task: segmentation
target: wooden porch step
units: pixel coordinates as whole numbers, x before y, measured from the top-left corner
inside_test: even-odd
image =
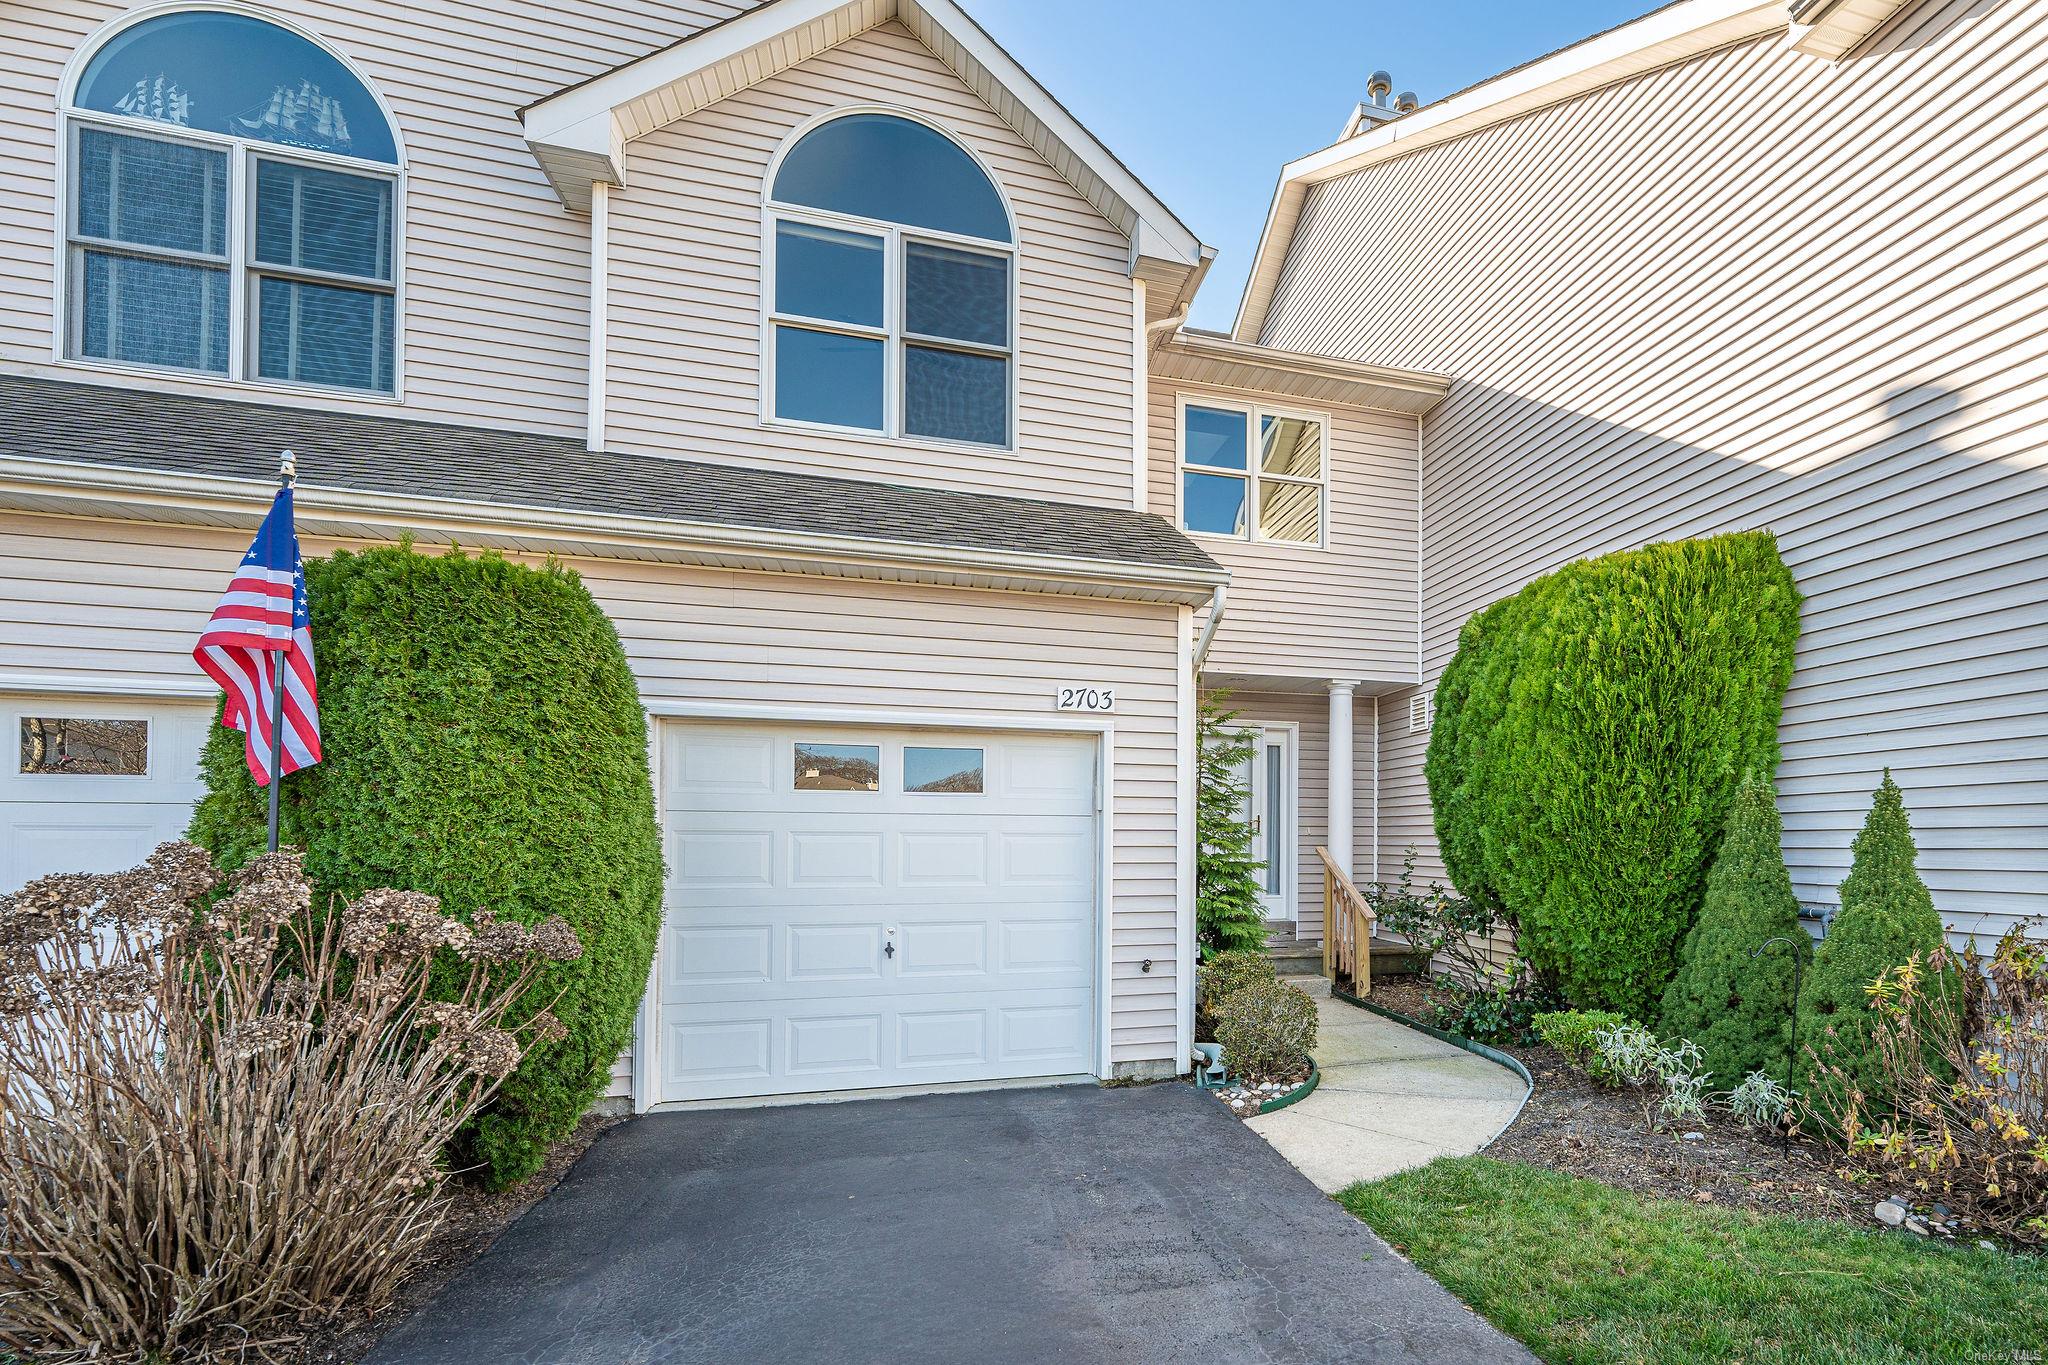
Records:
[[[1269,934],[1267,953],[1280,975],[1320,975],[1322,968],[1322,947],[1320,942],[1296,940],[1290,934],[1286,939]],[[1375,938],[1370,947],[1373,974],[1378,975],[1417,974],[1427,970],[1428,957],[1405,943]]]

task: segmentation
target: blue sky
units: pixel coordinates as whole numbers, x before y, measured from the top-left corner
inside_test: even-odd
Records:
[[[1191,319],[1198,327],[1229,327],[1278,171],[1284,162],[1334,141],[1373,69],[1389,70],[1398,90],[1413,90],[1425,104],[1490,75],[1656,8],[1662,0],[1435,0],[1423,4],[1380,0],[961,0],[966,9],[1219,253]]]

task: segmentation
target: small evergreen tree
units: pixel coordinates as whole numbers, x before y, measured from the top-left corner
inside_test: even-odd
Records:
[[[1719,849],[1708,873],[1703,909],[1683,942],[1678,970],[1664,996],[1660,1031],[1667,1037],[1691,1038],[1702,1048],[1704,1069],[1719,1081],[1731,1086],[1758,1069],[1782,1078],[1789,1042],[1795,958],[1810,959],[1812,944],[1798,922],[1798,904],[1780,849],[1782,827],[1771,782],[1752,770],[1737,791]],[[1794,944],[1792,953],[1778,946],[1757,957],[1757,948],[1780,935]]]
[[[1816,1112],[1836,1121],[1850,1110],[1854,1092],[1863,1098],[1855,1107],[1865,1116],[1888,1109],[1868,990],[1880,974],[1918,954],[1924,958],[1944,943],[1944,928],[1915,866],[1916,850],[1901,792],[1887,769],[1862,829],[1854,840],[1851,870],[1839,889],[1840,906],[1818,951],[1802,992],[1802,1032],[1814,1054],[1807,1059],[1806,1099]]]
[[[1236,713],[1226,710],[1221,694],[1208,694],[1201,702],[1197,735],[1198,779],[1196,822],[1196,908],[1198,948],[1203,959],[1232,950],[1264,951],[1265,933],[1259,873],[1265,864],[1251,855],[1253,831],[1246,817],[1250,790],[1244,773],[1255,748],[1255,739],[1235,727]]]

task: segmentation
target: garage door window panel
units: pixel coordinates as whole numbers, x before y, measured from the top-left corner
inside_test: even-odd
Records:
[[[78,717],[28,716],[20,719],[20,773],[41,775],[148,776],[149,725],[146,720]]]
[[[797,791],[876,791],[880,789],[881,757],[879,746],[850,744],[798,743],[795,747],[795,786]]]
[[[959,794],[981,794],[984,790],[984,751],[978,748],[954,748],[906,746],[904,750],[904,792],[909,793]]]

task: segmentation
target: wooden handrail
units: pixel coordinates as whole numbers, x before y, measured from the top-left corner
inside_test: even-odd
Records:
[[[1356,995],[1368,995],[1371,988],[1371,938],[1376,915],[1369,901],[1360,893],[1347,874],[1324,847],[1314,849],[1323,867],[1324,905],[1323,962],[1325,976],[1335,984],[1341,982]]]

